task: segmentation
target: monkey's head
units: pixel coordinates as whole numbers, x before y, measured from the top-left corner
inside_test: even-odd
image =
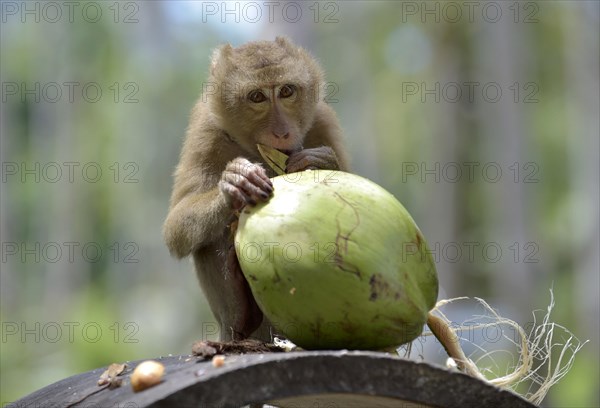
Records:
[[[204,92],[219,127],[225,130],[232,139],[249,152],[257,154],[256,143],[271,146],[289,154],[302,148],[304,138],[313,123],[317,105],[320,101],[323,84],[323,73],[317,62],[303,49],[294,45],[285,37],[277,37],[275,41],[265,41],[251,42],[236,48],[228,44],[217,49],[213,54],[209,84],[211,92]]]

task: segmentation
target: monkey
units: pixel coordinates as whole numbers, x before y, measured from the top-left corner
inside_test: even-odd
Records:
[[[219,326],[221,341],[242,340],[262,332],[261,340],[269,341],[261,325],[269,325],[257,304],[243,275],[233,247],[233,238],[229,227],[236,218],[236,212],[245,206],[267,201],[273,193],[273,185],[269,177],[274,175],[259,154],[257,144],[267,145],[287,154],[286,172],[291,173],[311,169],[349,170],[349,156],[346,150],[341,127],[334,110],[327,104],[321,94],[324,89],[324,74],[318,62],[304,49],[294,44],[287,37],[278,37],[273,41],[250,42],[234,48],[229,44],[222,45],[213,52],[208,81],[192,111],[174,178],[169,210],[163,228],[163,235],[171,255],[179,259],[192,255],[197,277]]]

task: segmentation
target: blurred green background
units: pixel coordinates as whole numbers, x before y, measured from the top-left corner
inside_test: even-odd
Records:
[[[4,405],[61,378],[116,362],[189,352],[191,343],[202,337],[216,340],[213,321],[189,262],[171,259],[160,234],[167,211],[172,178],[190,111],[206,79],[211,49],[224,42],[239,43],[285,34],[311,51],[324,66],[329,83],[328,99],[340,116],[353,160],[353,171],[382,185],[399,198],[417,221],[434,251],[441,283],[440,299],[459,296],[483,297],[503,315],[526,325],[532,321],[531,310],[547,308],[551,286],[557,303],[551,318],[588,343],[578,355],[572,370],[549,394],[545,407],[599,407],[599,340],[599,3],[595,1],[509,2],[415,2],[381,1],[267,3],[259,2],[26,2],[1,2],[1,163],[1,319],[0,402]],[[464,318],[482,310],[464,310]],[[433,357],[443,365],[443,351]]]

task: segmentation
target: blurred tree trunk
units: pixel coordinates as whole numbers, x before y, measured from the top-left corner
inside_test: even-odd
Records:
[[[90,264],[82,259],[83,247],[89,243],[97,243],[87,221],[93,215],[88,212],[89,207],[80,205],[87,199],[86,194],[90,185],[81,178],[82,168],[88,163],[101,162],[98,157],[88,157],[85,147],[89,141],[89,135],[76,133],[83,127],[78,127],[77,115],[81,101],[75,99],[71,102],[53,104],[44,100],[36,104],[30,119],[32,158],[43,166],[47,163],[54,163],[63,170],[63,176],[58,183],[40,183],[37,188],[42,199],[34,200],[32,212],[33,217],[42,217],[35,224],[37,229],[35,238],[41,241],[41,245],[56,245],[62,252],[57,262],[41,259],[43,287],[41,314],[40,319],[51,320],[57,316],[69,316],[73,311],[74,297],[89,280],[90,274]],[[39,61],[50,61],[55,58],[56,49],[62,49],[69,53],[76,49],[76,41],[70,34],[70,27],[61,23],[56,28],[61,31],[47,38],[47,51],[40,49]],[[64,82],[69,81],[83,81],[76,66],[65,64],[60,77],[52,77],[52,68],[45,65],[32,66],[32,80]],[[74,163],[73,180],[69,181],[64,163]],[[44,38],[43,27],[35,27],[37,37]],[[73,245],[71,254],[69,249],[67,245]]]
[[[485,94],[477,94],[481,104],[479,128],[485,150],[481,152],[481,168],[486,164],[501,168],[502,174],[497,182],[493,182],[495,175],[492,170],[488,179],[482,181],[483,209],[487,209],[487,234],[484,244],[495,243],[503,250],[498,262],[492,262],[496,257],[491,250],[485,263],[492,272],[491,280],[494,292],[493,297],[500,299],[510,299],[511,314],[520,319],[530,314],[532,294],[536,289],[530,264],[523,262],[524,245],[536,241],[528,235],[525,203],[528,203],[522,177],[515,183],[509,168],[515,163],[521,170],[524,163],[531,161],[526,142],[531,133],[524,124],[524,111],[528,106],[522,103],[522,88],[531,78],[526,71],[528,56],[535,52],[530,46],[530,31],[522,24],[516,24],[510,19],[502,19],[494,25],[484,21],[475,41],[478,66],[474,77],[483,84],[479,88],[481,93],[484,84],[496,82],[503,93],[498,103],[481,100]],[[521,90],[518,103],[514,99],[510,88],[514,83]],[[514,244],[518,247],[519,257],[508,249]],[[491,92],[487,95],[492,100],[495,94]]]
[[[573,298],[576,303],[578,316],[596,316],[600,307],[598,297],[600,260],[599,255],[600,246],[599,191],[599,140],[600,128],[598,115],[600,111],[599,94],[600,82],[598,76],[600,69],[597,43],[599,36],[597,5],[583,2],[577,4],[575,18],[562,20],[565,38],[566,87],[566,103],[569,134],[564,136],[568,139],[570,174],[570,193],[573,197],[570,217],[573,221],[569,234],[573,239],[573,271],[575,278]],[[591,348],[597,350],[600,345],[598,335],[600,328],[598,320],[583,318],[586,322],[580,325],[578,333],[581,337],[592,341]]]
[[[423,230],[434,231],[435,239],[430,244],[437,266],[440,283],[440,299],[465,295],[464,276],[464,257],[460,256],[460,262],[453,262],[452,258],[445,256],[444,248],[450,248],[462,241],[460,229],[464,215],[459,193],[462,180],[456,183],[448,181],[441,177],[436,183],[432,177],[426,176],[424,193],[427,197],[427,214],[435,215],[423,220]],[[470,145],[460,140],[468,136],[462,124],[460,101],[453,103],[442,98],[434,107],[435,115],[432,150],[426,158],[426,170],[444,168],[447,164],[461,162],[460,157],[464,156],[463,148]],[[442,35],[431,36],[441,41],[434,43],[436,59],[432,82],[427,84],[427,89],[432,89],[435,83],[439,83],[441,87],[449,83],[463,83],[465,71],[460,68],[466,46],[464,42],[448,41],[461,27],[451,27],[446,25],[440,29],[447,32]]]

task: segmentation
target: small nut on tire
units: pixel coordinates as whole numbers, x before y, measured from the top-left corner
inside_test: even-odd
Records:
[[[138,392],[154,386],[161,383],[165,368],[163,364],[150,360],[141,363],[136,367],[130,378],[132,388],[134,392]]]

